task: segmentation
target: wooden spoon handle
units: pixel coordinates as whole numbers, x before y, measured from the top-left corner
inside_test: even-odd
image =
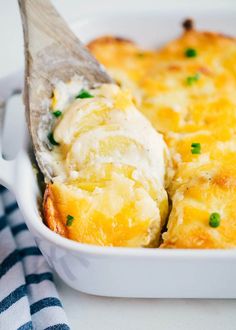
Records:
[[[30,49],[32,53],[32,56],[39,51],[50,45],[55,42],[63,46],[69,46],[69,48],[73,47],[78,41],[74,34],[70,30],[65,22],[62,18],[57,12],[50,2],[45,0],[18,0],[21,12],[23,24],[25,29],[25,36],[30,44]]]
[[[72,63],[75,59],[75,66],[77,69],[75,72],[85,77],[87,81],[92,83],[96,82],[111,82],[111,79],[108,75],[83,44],[79,40],[69,28],[67,24],[52,5],[49,0],[18,0],[21,14],[24,33],[26,57],[29,56],[31,59],[36,60],[38,55],[43,53],[50,48],[51,52],[55,54],[54,61],[62,61],[63,64],[67,58]]]

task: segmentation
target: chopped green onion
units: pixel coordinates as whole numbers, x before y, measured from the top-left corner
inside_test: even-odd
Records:
[[[197,52],[196,49],[192,48],[187,48],[185,51],[185,56],[189,58],[192,58],[197,56]]]
[[[199,80],[200,76],[199,72],[198,74],[197,72],[196,74],[192,76],[188,76],[186,79],[186,82],[188,86],[191,86],[192,85]]]
[[[61,116],[62,112],[59,110],[57,110],[53,112],[53,115],[57,118]]]
[[[191,146],[191,153],[194,154],[200,154],[201,152],[201,144],[199,143],[192,143]]]
[[[220,219],[221,221],[220,214],[215,212],[211,214],[209,218],[209,225],[214,228],[217,228],[220,224]]]
[[[55,141],[53,134],[54,133],[50,133],[48,134],[48,138],[49,142],[53,145],[58,146],[61,145],[59,143]]]
[[[192,142],[191,147],[199,147],[197,148],[201,147],[200,143],[193,143]]]
[[[87,90],[82,89],[79,93],[75,98],[77,99],[78,98],[82,99],[87,98],[93,98],[94,96],[90,94]]]
[[[70,215],[67,215],[67,220],[66,224],[67,226],[71,226],[74,220],[74,217]]]

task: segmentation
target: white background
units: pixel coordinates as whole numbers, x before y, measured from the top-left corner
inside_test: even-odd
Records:
[[[236,330],[236,300],[189,300],[185,299],[179,300],[157,299],[120,299],[96,297],[77,292],[69,288],[56,277],[56,283],[71,325],[72,329],[91,330],[153,330],[151,329],[163,330]],[[53,0],[54,3],[66,20],[73,21],[78,17],[86,17],[86,15],[99,11],[107,11],[116,8],[139,10],[148,7],[154,10],[174,8],[188,10],[190,17],[195,9],[204,7],[206,9],[223,9],[236,10],[236,0],[215,0],[211,1],[203,0],[164,0],[160,1],[150,0],[141,1],[135,0]],[[0,0],[0,78],[19,69],[23,64],[23,58],[22,35],[17,4],[16,0]]]

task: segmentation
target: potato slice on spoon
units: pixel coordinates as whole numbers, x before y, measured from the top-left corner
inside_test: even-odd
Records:
[[[150,247],[159,245],[160,234],[168,213],[168,198],[165,189],[165,175],[168,152],[162,135],[155,131],[151,124],[137,109],[129,92],[113,84],[110,77],[71,31],[63,20],[47,0],[19,0],[24,30],[26,66],[25,91],[25,101],[27,118],[37,161],[45,179],[47,186],[44,195],[43,209],[45,223],[54,231],[65,237],[84,243],[108,246]]]

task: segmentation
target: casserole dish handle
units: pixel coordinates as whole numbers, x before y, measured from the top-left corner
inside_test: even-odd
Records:
[[[0,99],[0,185],[2,185],[13,192],[14,194],[14,185],[16,178],[16,170],[17,156],[12,160],[8,160],[4,158],[3,147],[3,129],[4,125],[5,113],[7,102]],[[17,138],[21,138],[19,137],[14,137]],[[14,136],[14,131],[13,134]]]

